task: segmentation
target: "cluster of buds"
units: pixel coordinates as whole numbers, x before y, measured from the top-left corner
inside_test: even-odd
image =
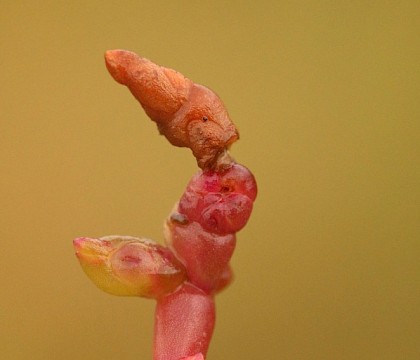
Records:
[[[249,218],[257,192],[255,179],[249,170],[233,161],[228,152],[229,145],[240,137],[223,104],[214,92],[203,86],[194,83],[176,71],[159,66],[131,52],[120,50],[107,51],[105,57],[107,68],[115,80],[127,86],[152,120],[157,123],[159,131],[174,145],[191,148],[201,170],[190,181],[185,191],[165,222],[164,229],[165,247],[151,240],[124,236],[109,236],[98,239],[83,237],[74,240],[76,254],[85,273],[101,289],[113,295],[151,298],[156,300],[153,360],[204,360],[214,328],[215,320],[214,296],[232,281],[232,272],[229,263],[236,244],[236,232],[243,228]]]

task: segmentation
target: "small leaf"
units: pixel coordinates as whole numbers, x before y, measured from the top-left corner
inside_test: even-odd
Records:
[[[176,289],[186,278],[186,273],[184,267],[175,257],[170,250],[150,240],[124,236],[109,236],[98,239],[84,237],[73,240],[77,256],[83,270],[96,286],[108,293],[121,296],[136,296],[150,298],[158,298]]]

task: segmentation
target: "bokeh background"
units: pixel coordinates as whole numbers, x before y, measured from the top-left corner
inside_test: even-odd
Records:
[[[236,159],[254,171],[259,184],[259,195],[249,225],[238,234],[238,245],[233,260],[236,282],[217,298],[218,320],[208,359],[330,360],[346,359],[420,359],[420,170],[419,1],[202,1],[38,1],[2,1],[0,5],[0,235],[1,242],[0,359],[151,359],[154,302],[149,300],[113,297],[97,290],[83,274],[74,255],[71,241],[74,237],[119,234],[146,236],[162,242],[162,223],[197,167],[188,149],[173,148],[158,132],[126,89],[111,80],[102,61],[105,49],[128,48],[215,90],[222,97],[241,133],[241,140],[231,148]]]

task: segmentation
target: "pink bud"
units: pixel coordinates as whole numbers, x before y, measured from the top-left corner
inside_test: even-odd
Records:
[[[198,222],[208,231],[223,235],[236,232],[243,228],[251,215],[253,204],[257,194],[257,186],[254,177],[248,169],[238,164],[234,164],[226,169],[223,169],[217,172],[213,170],[202,171],[195,175],[189,183],[179,203],[179,212],[187,216],[189,220]]]
[[[234,234],[223,235],[219,235],[205,231],[199,223],[195,222],[180,223],[175,212],[168,220],[165,227],[165,240],[168,247],[172,250],[185,266],[189,280],[195,285],[210,294],[219,287],[219,284],[233,253],[236,243],[236,238]],[[225,285],[230,281],[224,280]]]

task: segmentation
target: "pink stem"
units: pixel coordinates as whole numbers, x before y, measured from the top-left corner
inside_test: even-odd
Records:
[[[215,320],[215,304],[212,296],[208,295],[190,283],[184,283],[175,292],[165,296],[158,300],[155,315],[154,344],[154,360],[178,360],[186,357],[197,356],[201,353],[203,357],[206,355],[214,328]],[[193,359],[200,359],[200,357],[192,358]]]

